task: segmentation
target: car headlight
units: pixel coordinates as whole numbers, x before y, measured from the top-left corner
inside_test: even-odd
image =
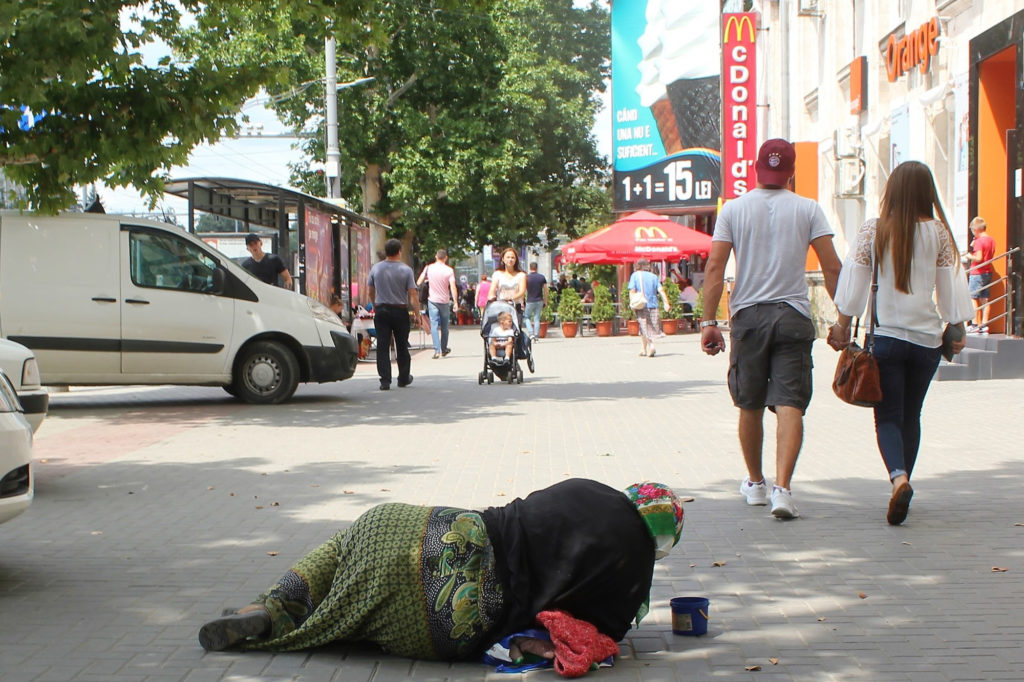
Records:
[[[21,380],[22,387],[32,387],[40,385],[41,379],[37,361],[34,357],[26,360],[23,366],[23,370]]]
[[[329,323],[344,327],[344,324],[338,315],[329,308],[317,300],[307,297],[306,300],[311,314],[317,319]]]

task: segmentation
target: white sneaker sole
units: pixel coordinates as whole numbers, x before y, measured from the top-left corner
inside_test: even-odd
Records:
[[[780,519],[790,519],[797,518],[799,515],[795,509],[791,509],[780,505],[772,508],[771,512],[774,517]]]
[[[749,487],[745,485],[745,482],[741,482],[739,490],[740,494],[743,495],[748,506],[765,506],[768,504],[767,491],[767,487],[765,487],[765,494],[759,497],[748,495],[745,489]]]

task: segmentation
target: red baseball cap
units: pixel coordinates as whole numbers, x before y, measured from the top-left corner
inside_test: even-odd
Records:
[[[764,142],[760,148],[756,164],[757,182],[766,185],[785,186],[794,174],[796,156],[795,147],[788,141],[775,137]]]

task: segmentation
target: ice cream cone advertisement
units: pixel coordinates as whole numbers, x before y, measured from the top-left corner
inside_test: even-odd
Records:
[[[720,74],[721,70],[720,12],[718,3],[705,0],[613,0],[611,13],[612,29],[612,72],[614,207],[618,212],[648,208],[670,213],[686,213],[693,209],[713,209],[721,192]]]

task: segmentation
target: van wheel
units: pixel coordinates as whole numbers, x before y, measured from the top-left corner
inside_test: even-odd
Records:
[[[234,397],[238,398],[237,391],[235,388],[235,384],[233,383],[222,387],[227,393]]]
[[[233,384],[235,395],[245,402],[257,404],[276,404],[288,400],[297,388],[299,371],[297,361],[290,351],[280,343],[269,341],[261,341],[248,345],[237,365],[237,369]]]

